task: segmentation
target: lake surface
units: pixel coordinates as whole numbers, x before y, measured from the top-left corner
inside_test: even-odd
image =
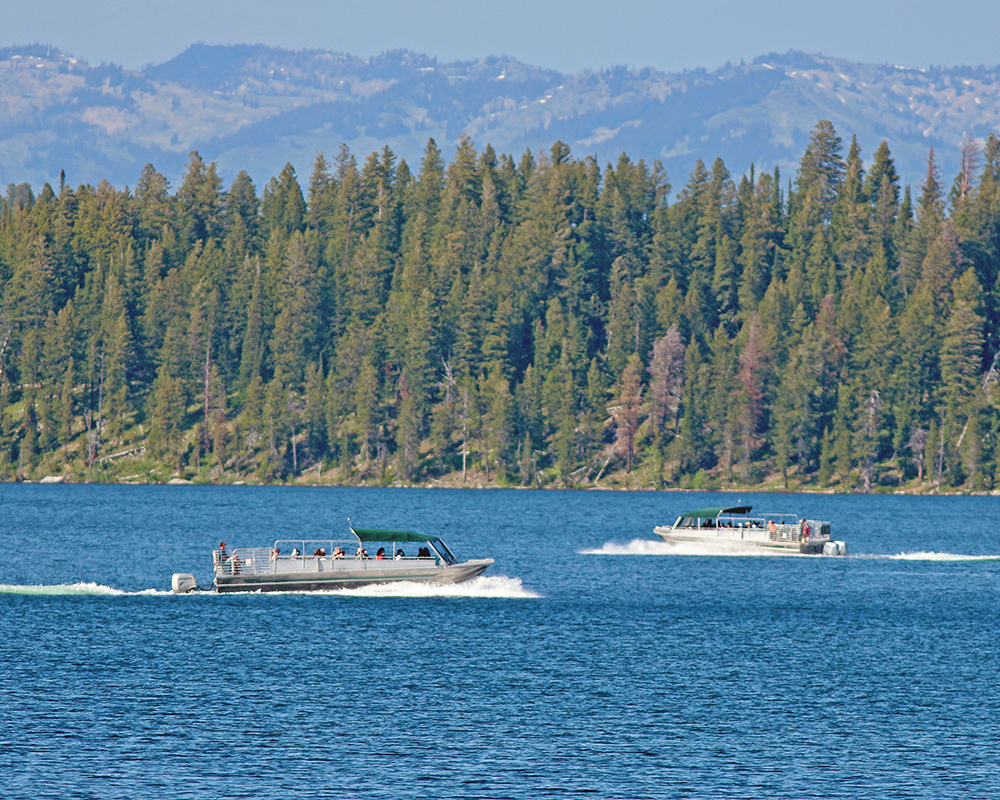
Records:
[[[1000,796],[1000,498],[154,486],[0,485],[4,518],[0,580],[0,797],[5,798],[435,798],[986,798]],[[495,557],[486,575],[456,587],[396,586],[320,595],[170,595],[170,574],[191,571],[203,586],[211,582],[211,550],[223,538],[232,546],[264,546],[279,538],[346,538],[348,515],[358,526],[399,527],[440,534],[459,557]],[[651,529],[692,508],[737,502],[829,520],[851,551],[847,558],[716,554],[694,547],[681,551],[656,541]]]

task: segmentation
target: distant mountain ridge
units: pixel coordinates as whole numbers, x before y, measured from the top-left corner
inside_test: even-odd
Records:
[[[918,69],[868,64],[794,52],[762,56],[747,64],[669,74],[652,69],[619,68],[568,75],[500,57],[451,64],[403,50],[367,59],[319,50],[294,51],[258,45],[216,46],[198,44],[165,63],[134,71],[108,64],[92,65],[44,45],[0,49],[0,184],[57,182],[62,169],[70,185],[106,179],[118,186],[134,185],[144,164],[151,163],[176,183],[193,148],[229,178],[245,168],[260,186],[290,161],[301,176],[307,175],[319,150],[331,157],[343,141],[362,157],[386,145],[415,166],[429,136],[447,153],[462,134],[507,153],[548,150],[557,139],[568,143],[577,158],[594,154],[602,165],[625,152],[634,160],[662,160],[676,189],[684,184],[695,160],[722,157],[733,174],[778,167],[790,178],[816,121],[829,118],[846,142],[856,133],[866,159],[885,138],[905,183],[920,183],[931,146],[946,178],[958,172],[959,144],[965,134],[980,138],[1000,127],[1000,67]]]

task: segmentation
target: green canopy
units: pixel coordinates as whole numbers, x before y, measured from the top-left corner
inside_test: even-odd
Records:
[[[433,542],[438,537],[424,535],[406,530],[374,529],[357,528],[351,527],[352,531],[361,542]]]
[[[714,518],[724,513],[735,514],[745,514],[751,511],[752,506],[737,506],[733,507],[726,507],[706,508],[684,513],[680,516],[686,518]]]

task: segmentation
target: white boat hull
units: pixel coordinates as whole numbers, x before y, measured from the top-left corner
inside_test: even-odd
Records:
[[[676,528],[672,526],[656,526],[653,531],[667,543],[695,543],[711,545],[725,544],[730,545],[743,545],[777,551],[814,554],[822,553],[824,544],[830,540],[826,537],[802,541],[789,533],[783,539],[780,532],[771,535],[766,529],[744,528],[695,529],[687,528]]]
[[[493,559],[481,559],[446,565],[437,565],[433,559],[377,560],[357,560],[321,558],[304,558],[279,561],[270,571],[219,569],[214,580],[217,592],[329,591],[354,588],[368,585],[393,583],[409,581],[442,584],[457,583],[477,576],[494,563]]]

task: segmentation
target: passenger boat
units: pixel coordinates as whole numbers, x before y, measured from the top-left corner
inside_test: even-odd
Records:
[[[219,593],[238,592],[323,591],[408,581],[443,584],[461,582],[477,576],[494,563],[494,559],[479,559],[460,562],[440,538],[403,530],[351,528],[354,539],[336,540],[289,539],[277,540],[272,547],[226,549],[224,541],[213,553],[214,578],[212,588]],[[172,592],[180,594],[198,589],[194,575],[178,573],[172,576]],[[366,545],[384,543],[374,557],[367,553]],[[417,549],[411,554],[405,553],[400,544],[412,545]]]
[[[681,514],[672,525],[654,527],[654,532],[668,543],[738,544],[774,550],[807,554],[847,555],[847,543],[831,540],[830,522],[803,518],[793,514],[752,514],[752,506],[742,506],[703,508]]]

